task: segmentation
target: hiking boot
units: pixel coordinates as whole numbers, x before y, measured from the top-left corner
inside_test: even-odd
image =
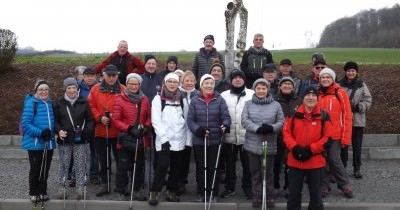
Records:
[[[223,198],[228,198],[235,195],[236,193],[234,192],[236,191],[226,190],[223,192],[222,193],[220,197]]]
[[[49,200],[49,196],[47,194],[44,194],[40,195],[40,200],[43,201],[48,201]]]
[[[260,208],[262,204],[262,202],[261,197],[255,196],[257,197],[253,198],[252,203],[252,207],[255,208]]]
[[[62,200],[64,199],[64,191],[65,193],[65,198],[66,200],[68,196],[67,191],[67,190],[63,187],[60,187],[57,192],[56,197],[57,199]],[[63,190],[65,189],[65,191]]]
[[[77,180],[73,179],[69,182],[69,187],[75,187],[76,185],[76,181]]]
[[[180,200],[176,195],[176,193],[169,190],[167,190],[166,193],[166,200],[170,202],[179,202]]]
[[[76,200],[80,200],[83,199],[84,195],[84,187],[82,186],[80,186],[76,188]]]
[[[202,194],[198,194],[197,197],[192,201],[195,202],[204,202],[205,200],[204,195]]]
[[[90,183],[96,185],[100,185],[100,181],[98,177],[96,176],[91,176],[90,179]]]
[[[149,200],[148,201],[149,205],[150,205],[154,206],[158,204],[159,196],[159,192],[150,192]]]
[[[362,175],[358,169],[357,171],[355,171],[353,175],[355,179],[361,179],[362,177]]]
[[[341,187],[342,192],[343,192],[345,197],[348,198],[353,198],[354,196],[351,188],[349,187],[351,186],[345,185],[347,186]]]
[[[29,198],[32,203],[39,202],[40,200],[39,196],[33,195],[31,196],[29,197],[31,198]]]
[[[321,194],[323,198],[328,197],[331,192],[331,188],[329,187],[322,187],[321,192]]]
[[[176,192],[177,197],[178,196],[182,195],[186,193],[186,189],[185,184],[183,184],[179,187],[178,188]]]
[[[107,194],[109,194],[107,184],[102,184],[99,189],[99,190],[96,194],[97,197],[99,197],[103,196]]]

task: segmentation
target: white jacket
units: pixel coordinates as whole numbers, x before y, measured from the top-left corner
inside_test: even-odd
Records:
[[[195,89],[189,91],[184,89],[180,87],[181,94],[185,96],[183,100],[184,106],[184,116],[185,120],[187,119],[189,107],[192,97],[193,97],[198,94],[199,91]],[[186,144],[184,145],[192,147],[192,138],[193,134],[188,127],[186,122]]]
[[[241,117],[245,102],[251,100],[254,93],[254,91],[250,89],[246,88],[245,89],[241,94],[245,93],[246,94],[242,95],[231,94],[230,90],[228,90],[224,91],[221,95],[224,99],[226,101],[231,119],[230,133],[225,134],[225,143],[240,145],[244,144],[246,130],[243,127],[241,123]]]
[[[170,151],[180,151],[185,148],[186,138],[186,122],[184,118],[182,107],[179,105],[179,101],[175,102],[166,101],[166,104],[163,111],[161,111],[162,107],[161,103],[161,99],[159,95],[156,95],[152,101],[151,116],[152,125],[155,130],[156,136],[156,142],[155,140],[156,147],[156,151],[161,151],[161,145],[169,140],[170,146],[171,144]],[[167,104],[176,104],[174,105],[169,105]]]

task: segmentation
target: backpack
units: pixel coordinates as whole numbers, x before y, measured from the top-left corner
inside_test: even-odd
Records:
[[[22,116],[21,114],[21,119],[19,121],[19,133],[23,138],[24,134],[22,127]],[[38,106],[37,102],[33,102],[33,116],[34,118],[37,113],[37,104]]]
[[[163,111],[166,105],[167,106],[181,106],[182,111],[184,110],[183,97],[180,97],[180,104],[166,104],[166,100],[161,99],[161,111]]]
[[[324,126],[326,121],[331,121],[331,120],[328,114],[325,110],[321,109],[321,114],[316,114],[312,116],[314,117],[312,118],[321,116],[321,137],[323,136],[324,132]],[[293,134],[294,126],[294,118],[304,119],[304,114],[302,113],[296,112],[291,118],[291,131]]]

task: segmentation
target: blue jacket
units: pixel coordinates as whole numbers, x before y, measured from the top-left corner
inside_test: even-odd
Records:
[[[24,107],[22,115],[22,129],[24,134],[22,141],[22,148],[26,150],[43,150],[45,147],[44,140],[40,138],[42,130],[49,127],[52,132],[52,138],[47,146],[48,149],[52,150],[56,148],[54,136],[54,117],[52,103],[50,99],[46,101],[36,98],[30,94],[25,97]],[[36,112],[34,114],[34,111],[36,105]]]
[[[157,94],[160,89],[161,91],[162,84],[162,80],[163,80],[160,75],[161,74],[153,73],[152,74],[146,71],[145,72],[142,76],[143,80],[141,85],[141,89],[145,95],[149,98],[149,101],[152,101],[153,99]]]
[[[83,81],[85,80],[82,80],[78,82],[79,87],[80,91],[80,95],[81,95],[86,99],[88,99],[88,96],[92,87],[99,82],[97,81],[90,87]]]
[[[214,96],[208,104],[204,100],[200,93],[192,99],[190,104],[188,113],[187,122],[189,128],[194,134],[200,126],[208,127],[210,133],[208,139],[208,145],[218,145],[221,139],[222,135],[220,131],[220,126],[224,125],[228,127],[231,125],[231,120],[228,108],[226,102],[218,92],[214,92]],[[204,145],[204,138],[199,136],[193,135],[193,145],[197,146]]]

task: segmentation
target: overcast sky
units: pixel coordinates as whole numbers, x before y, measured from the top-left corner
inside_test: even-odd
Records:
[[[214,34],[216,43],[215,47],[220,50],[225,49],[225,22],[224,13],[228,0],[155,0],[118,0],[114,1],[106,0],[6,0],[1,3],[0,12],[0,28],[10,29],[17,35],[19,47],[33,46],[36,50],[51,50],[56,49],[69,50],[84,53],[111,52],[115,50],[119,40],[128,40],[129,50],[133,52],[149,51],[154,52],[186,50],[190,51],[197,50],[202,46],[203,37],[208,34]],[[400,0],[333,0],[329,1],[313,0],[281,0],[277,1],[259,0],[242,0],[249,13],[247,37],[247,48],[252,45],[252,38],[255,33],[260,32],[264,34],[265,40],[264,46],[269,49],[290,49],[307,47],[307,33],[313,43],[318,42],[321,33],[326,25],[339,18],[352,16],[362,10],[377,9],[385,7],[391,7]],[[237,16],[237,26],[239,21]]]

